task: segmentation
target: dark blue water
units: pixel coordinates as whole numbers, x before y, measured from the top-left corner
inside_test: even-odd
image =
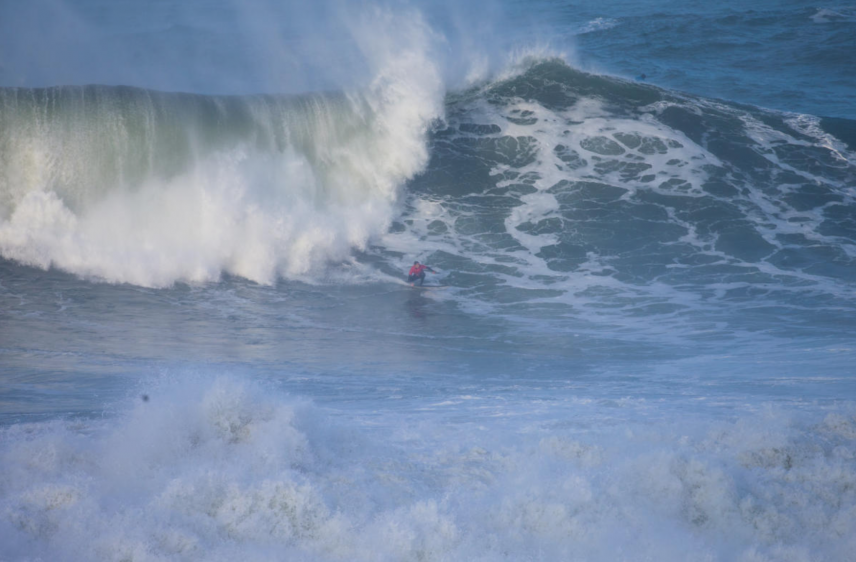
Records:
[[[850,3],[833,0],[821,4],[807,0],[765,1],[751,3],[660,0],[642,2],[611,0],[601,2],[507,1],[458,4],[450,2],[431,3],[421,7],[427,21],[444,36],[445,46],[440,49],[451,77],[460,81],[477,59],[499,66],[510,50],[542,46],[565,52],[583,68],[634,78],[644,74],[649,82],[674,89],[786,111],[856,119],[856,12]],[[7,3],[0,7],[1,85],[18,86],[100,83],[208,93],[296,92],[335,88],[366,70],[352,40],[353,22],[372,10],[356,5],[348,9],[323,3],[313,7],[298,3],[197,1],[192,3],[77,0],[58,2],[39,0],[22,5]]]
[[[525,20],[527,14],[545,31],[547,38],[560,44],[569,43],[584,66],[629,77],[646,76],[646,80],[674,89],[786,111],[850,118],[856,117],[856,15],[853,5],[845,2],[765,1],[750,3],[655,0],[648,2],[513,2],[511,11]]]

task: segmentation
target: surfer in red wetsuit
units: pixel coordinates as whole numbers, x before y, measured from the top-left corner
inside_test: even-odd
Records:
[[[437,272],[428,266],[415,261],[413,265],[410,269],[408,275],[408,282],[414,285],[418,280],[421,287],[423,283],[425,278],[425,270],[435,274]]]

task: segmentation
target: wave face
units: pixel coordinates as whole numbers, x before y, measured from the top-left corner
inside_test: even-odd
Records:
[[[279,278],[330,279],[330,264],[348,264],[344,270],[398,276],[415,255],[447,271],[444,282],[456,288],[448,294],[467,309],[547,319],[640,322],[655,313],[667,332],[708,332],[740,312],[744,330],[789,311],[801,318],[779,329],[831,329],[850,323],[856,267],[854,122],[774,112],[671,92],[651,86],[579,72],[558,59],[524,59],[500,79],[447,95],[444,108],[439,103],[443,88],[435,72],[415,78],[403,63],[362,94],[226,97],[163,93],[120,87],[79,87],[1,91],[0,249],[4,257],[45,268],[54,266],[85,277],[148,286],[216,280],[225,272],[269,285]]]
[[[415,255],[449,272],[443,282],[456,288],[448,294],[468,309],[563,320],[568,317],[643,323],[650,312],[663,319],[669,331],[708,331],[737,311],[764,322],[788,309],[813,328],[848,325],[856,270],[854,122],[780,113],[674,93],[651,86],[579,72],[558,59],[523,60],[503,78],[446,96],[445,108],[440,106],[441,84],[435,73],[413,83],[408,72],[377,81],[365,94],[225,97],[162,93],[123,87],[81,87],[1,90],[0,248],[4,257],[45,268],[54,266],[85,277],[148,286],[217,280],[224,272],[270,285],[278,278],[330,279],[329,264],[346,263],[345,279],[361,270],[397,277]]]
[[[856,159],[853,122],[774,112],[680,94],[645,85],[580,72],[557,60],[541,60],[502,80],[448,97],[447,126],[432,136],[432,160],[426,172],[411,182],[408,210],[383,241],[387,248],[402,252],[422,247],[429,262],[451,271],[446,282],[461,289],[465,306],[501,313],[532,315],[562,320],[586,318],[599,323],[608,318],[649,330],[652,313],[667,334],[716,331],[718,323],[741,313],[743,330],[760,321],[765,330],[797,330],[804,324],[831,330],[852,325],[852,298],[856,276]],[[781,325],[774,317],[789,312],[800,320]]]
[[[52,266],[94,279],[150,286],[217,280],[223,272],[270,284],[279,276],[293,278],[316,272],[327,262],[343,260],[390,224],[398,187],[424,167],[427,160],[426,133],[430,122],[442,114],[441,81],[432,63],[416,48],[397,51],[394,59],[379,61],[373,83],[358,93],[333,95],[224,97],[165,93],[126,87],[89,86],[36,89],[0,88],[0,252],[7,258],[45,268]]]

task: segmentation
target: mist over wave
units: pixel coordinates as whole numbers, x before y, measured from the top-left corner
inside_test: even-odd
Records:
[[[841,297],[849,292],[856,249],[850,214],[854,197],[853,122],[758,110],[582,72],[542,52],[522,53],[493,79],[446,94],[429,32],[418,19],[407,19],[423,34],[412,50],[399,51],[385,38],[366,47],[377,67],[374,80],[365,91],[297,96],[218,97],[100,86],[1,90],[3,131],[0,248],[5,257],[44,268],[54,266],[91,278],[149,286],[216,280],[225,272],[270,285],[279,277],[318,280],[332,272],[326,265],[347,263],[362,275],[397,275],[410,256],[424,256],[451,272],[446,282],[464,289],[469,303],[535,302],[539,299],[572,305],[625,293],[630,302],[676,311],[744,295],[767,282],[766,296]],[[476,269],[491,280],[481,285]]]
[[[0,249],[4,257],[45,268],[53,266],[90,278],[148,286],[217,280],[224,272],[269,285],[279,278],[308,280],[395,279],[415,257],[444,270],[442,282],[454,288],[440,296],[472,312],[533,320],[543,329],[577,333],[589,326],[632,326],[632,337],[677,342],[687,336],[732,338],[742,332],[837,334],[851,315],[856,253],[853,122],[769,111],[696,97],[574,69],[560,58],[522,54],[493,79],[446,94],[431,52],[430,34],[425,30],[423,49],[397,53],[385,39],[373,44],[379,72],[370,88],[362,93],[277,96],[216,97],[103,87],[3,90],[4,169]],[[796,316],[788,323],[770,322],[788,311]]]
[[[91,86],[0,90],[0,251],[5,257],[45,268],[53,266],[91,278],[159,287],[178,281],[199,282],[217,280],[224,271],[266,284],[281,276],[294,278],[322,268],[325,263],[342,261],[390,224],[398,188],[427,163],[426,133],[432,121],[442,116],[443,85],[431,53],[433,38],[418,15],[398,16],[378,10],[373,17],[374,35],[366,34],[361,43],[373,76],[365,88],[341,94],[310,94],[298,97],[268,96],[223,97],[164,93],[125,87]]]

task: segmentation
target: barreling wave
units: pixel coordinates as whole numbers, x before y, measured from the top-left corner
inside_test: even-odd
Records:
[[[399,187],[423,168],[428,158],[426,135],[431,122],[442,115],[443,86],[436,68],[426,54],[428,40],[412,39],[413,45],[375,54],[375,78],[362,91],[298,96],[211,96],[160,92],[128,87],[90,86],[37,89],[0,88],[0,255],[44,269],[53,266],[90,278],[149,286],[216,280],[224,272],[269,284],[280,276],[292,278],[316,274],[328,262],[346,259],[353,248],[361,248],[390,224]]]

